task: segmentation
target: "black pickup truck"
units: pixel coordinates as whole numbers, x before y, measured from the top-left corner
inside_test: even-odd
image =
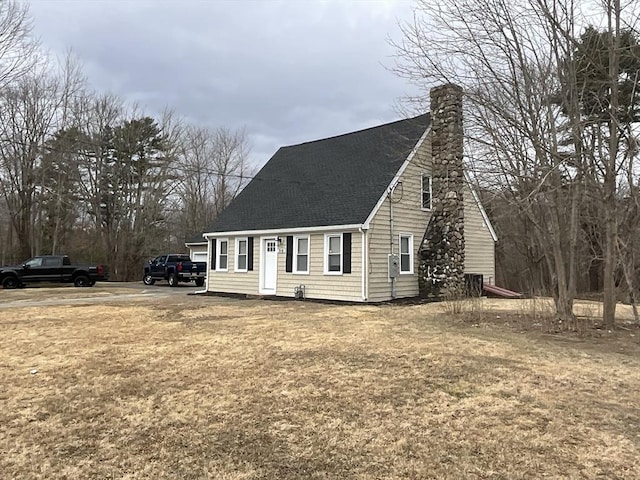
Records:
[[[107,267],[103,265],[87,266],[72,265],[68,256],[62,255],[43,255],[34,257],[19,265],[0,267],[0,282],[5,289],[20,287],[30,283],[43,282],[72,283],[77,287],[87,287],[92,286],[98,281],[106,280],[108,275]]]
[[[167,280],[170,286],[174,287],[178,286],[179,282],[189,282],[194,281],[196,286],[203,286],[206,275],[207,262],[192,262],[188,254],[165,254],[150,260],[144,268],[143,281],[144,285],[152,285],[158,280]]]

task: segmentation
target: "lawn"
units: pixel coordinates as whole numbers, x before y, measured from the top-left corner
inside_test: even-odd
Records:
[[[0,470],[2,478],[96,478],[335,479],[460,478],[469,479],[608,478],[640,478],[640,347],[629,329],[595,335],[551,335],[500,322],[505,310],[496,313],[483,309],[482,322],[446,315],[441,305],[352,306],[183,296],[178,300],[87,306],[15,308],[0,311]]]

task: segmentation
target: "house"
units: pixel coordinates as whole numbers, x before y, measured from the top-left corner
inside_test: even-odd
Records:
[[[207,256],[208,254],[207,241],[203,238],[203,232],[192,236],[185,243],[185,245],[189,250],[190,257],[192,261],[202,261],[206,262],[208,260]]]
[[[457,115],[461,134],[462,91],[458,87],[447,85],[433,89],[431,113],[329,138],[280,148],[247,186],[214,221],[204,234],[209,262],[206,289],[210,292],[309,298],[359,302],[375,302],[419,295],[421,264],[431,272],[439,271],[438,262],[457,261],[461,265],[457,274],[481,274],[485,283],[493,283],[495,276],[495,233],[478,199],[462,169],[462,135],[447,135],[450,129],[446,124],[440,129],[445,134],[435,134],[431,125],[444,124],[437,119]],[[446,247],[434,249],[433,241],[438,238]],[[457,194],[448,184],[452,178],[456,182]],[[191,245],[195,248],[203,248],[197,237]],[[438,254],[424,255],[423,248],[429,248]],[[458,228],[449,228],[448,222],[459,223]],[[441,271],[457,272],[455,265]],[[457,145],[447,145],[451,136]],[[453,217],[445,208],[453,209]]]

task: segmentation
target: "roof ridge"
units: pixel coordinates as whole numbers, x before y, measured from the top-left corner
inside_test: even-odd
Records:
[[[282,146],[280,149],[286,149],[292,147],[296,147],[304,145],[311,144],[328,140],[334,139],[351,135],[364,132],[383,128],[388,127],[392,125],[410,121],[430,115],[428,112],[423,114],[417,115],[413,117],[399,119],[394,121],[361,129],[341,134],[335,135],[320,139],[312,140],[295,144]]]

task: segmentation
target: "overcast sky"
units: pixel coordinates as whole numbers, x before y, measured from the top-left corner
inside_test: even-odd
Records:
[[[246,128],[254,161],[261,166],[279,147],[348,132],[399,119],[397,107],[400,97],[411,92],[411,86],[385,68],[392,65],[393,48],[388,44],[388,37],[400,39],[398,22],[412,18],[412,3],[408,0],[263,1],[179,0],[31,0],[30,7],[36,34],[45,48],[62,57],[69,48],[80,58],[90,85],[96,90],[112,92],[143,107],[148,114],[155,115],[167,105],[193,123],[214,127]]]

